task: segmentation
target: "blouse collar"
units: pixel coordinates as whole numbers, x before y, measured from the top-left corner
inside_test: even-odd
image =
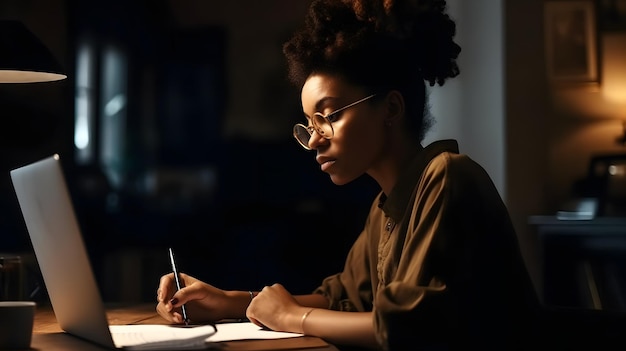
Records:
[[[401,220],[410,200],[417,182],[421,179],[423,171],[431,160],[440,153],[445,152],[459,153],[458,144],[456,140],[449,139],[436,141],[430,144],[421,151],[417,153],[400,174],[397,181],[389,195],[380,192],[378,207],[382,209],[386,216],[390,217],[397,222]]]

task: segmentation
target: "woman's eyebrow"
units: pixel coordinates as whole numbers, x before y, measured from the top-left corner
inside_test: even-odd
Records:
[[[315,105],[316,111],[318,111],[320,110],[327,105],[328,105],[328,101],[334,100],[337,98],[330,96],[326,96],[319,100]]]
[[[331,96],[326,96],[316,102],[315,105],[315,110],[316,112],[320,111],[326,106],[329,104],[329,101],[335,100],[338,98]],[[310,117],[307,113],[303,111],[304,116],[308,119],[310,119]]]

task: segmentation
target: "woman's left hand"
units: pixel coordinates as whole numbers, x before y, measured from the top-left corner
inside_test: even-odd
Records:
[[[294,297],[280,284],[272,284],[274,285],[264,287],[252,300],[247,309],[246,315],[249,320],[256,325],[278,331],[294,332],[301,333],[300,326],[301,311],[307,309],[298,304]]]

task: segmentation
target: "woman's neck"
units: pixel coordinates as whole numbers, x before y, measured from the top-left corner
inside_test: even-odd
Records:
[[[423,150],[422,145],[417,141],[407,138],[397,138],[404,141],[392,143],[381,158],[377,165],[373,167],[367,172],[379,185],[385,194],[389,195],[396,183],[400,174],[417,154]]]

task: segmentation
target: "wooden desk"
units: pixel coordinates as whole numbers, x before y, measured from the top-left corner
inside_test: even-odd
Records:
[[[88,351],[101,351],[106,349],[93,343],[87,342],[62,331],[57,322],[51,307],[38,305],[34,322],[31,349],[50,351],[69,351],[73,350]],[[260,350],[294,350],[298,349],[338,351],[337,348],[316,337],[303,336],[295,338],[271,340],[255,340],[219,342],[219,350],[229,351]],[[155,311],[155,305],[150,304],[130,307],[112,307],[107,310],[109,324],[162,324],[167,323]]]

